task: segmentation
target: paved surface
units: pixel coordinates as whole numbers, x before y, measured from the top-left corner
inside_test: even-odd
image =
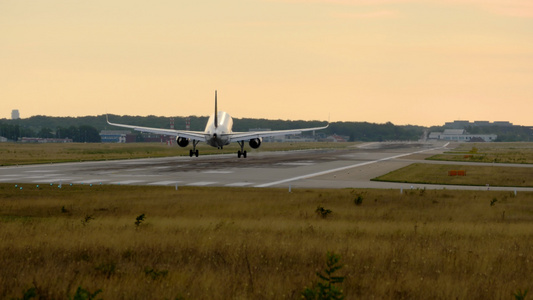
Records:
[[[234,155],[214,155],[195,157],[178,157],[128,160],[37,165],[0,168],[0,182],[43,184],[94,184],[184,186],[266,187],[329,188],[389,188],[402,189],[417,188],[440,189],[488,189],[484,187],[471,187],[374,182],[370,179],[416,162],[435,163],[449,163],[422,160],[427,157],[447,150],[445,143],[369,143],[356,147],[339,150],[313,150],[282,152],[251,152],[246,159],[239,159]],[[533,190],[529,188],[490,188],[505,190]],[[527,167],[533,167],[529,165],[517,165]]]

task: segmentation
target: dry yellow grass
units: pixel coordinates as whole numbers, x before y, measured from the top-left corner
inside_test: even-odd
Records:
[[[452,151],[432,156],[428,159],[435,160],[458,161],[473,162],[484,162],[530,164],[533,163],[533,143],[523,142],[507,143],[462,143]]]
[[[337,272],[347,278],[341,287],[348,299],[508,299],[516,289],[532,289],[533,259],[533,194],[486,191],[435,191],[411,190],[401,195],[398,190],[295,190],[291,193],[277,189],[181,188],[121,186],[66,186],[62,188],[23,186],[23,190],[4,184],[0,188],[0,298],[20,297],[29,287],[36,286],[41,295],[57,299],[67,298],[80,286],[90,291],[103,290],[102,299],[173,299],[180,296],[186,299],[298,299],[302,290],[316,280],[315,272],[323,269],[327,250],[340,254],[344,268]],[[326,218],[318,218],[314,212],[319,204],[334,212]],[[144,213],[147,219],[137,228],[135,218]],[[364,204],[356,206],[353,200],[360,194]],[[95,218],[85,223],[87,216]]]
[[[414,183],[435,184],[464,185],[493,186],[528,187],[533,187],[533,168],[517,167],[482,166],[470,165],[445,165],[433,164],[415,163],[378,177],[372,180],[381,181]],[[449,176],[448,172],[453,170],[460,170],[465,171],[466,176]]]

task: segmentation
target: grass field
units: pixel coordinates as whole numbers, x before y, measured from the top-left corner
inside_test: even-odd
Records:
[[[432,164],[416,163],[378,177],[372,180],[379,181],[431,184],[466,185],[475,185],[484,186],[488,184],[491,186],[505,186],[528,187],[533,187],[533,168],[517,167],[481,166],[469,165],[448,165]],[[453,170],[461,170],[465,171],[466,176],[449,176],[448,172]]]
[[[190,147],[183,148],[176,146],[168,146],[165,144],[157,143],[107,144],[93,143],[39,144],[0,143],[0,166],[31,164],[81,161],[104,160],[127,159],[154,157],[181,156],[188,155]],[[247,148],[248,152],[273,151],[280,151],[310,149],[321,148],[344,148],[355,144],[353,143],[311,143],[304,142],[300,143],[263,143],[259,149],[255,150]],[[234,143],[221,150],[202,144],[197,147],[202,155],[229,153],[237,153],[239,146]]]
[[[514,143],[462,143],[452,151],[430,157],[427,159],[436,160],[456,161],[473,162],[508,163],[533,164],[533,143],[516,142]]]
[[[67,299],[79,287],[92,292],[102,289],[98,297],[110,299],[299,299],[302,291],[317,280],[316,272],[324,269],[327,250],[340,255],[343,268],[336,272],[346,278],[341,287],[347,299],[510,299],[516,291],[533,288],[533,193],[514,193],[492,191],[410,190],[402,194],[397,190],[295,190],[291,193],[278,189],[182,188],[123,186],[41,186],[0,184],[0,299],[20,298],[32,287],[43,299]],[[315,212],[319,205],[333,212],[325,218],[319,217]],[[135,222],[143,213],[145,218],[138,226]],[[363,200],[359,206],[353,203],[359,196]]]

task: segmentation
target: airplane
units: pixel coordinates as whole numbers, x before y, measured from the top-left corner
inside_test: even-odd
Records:
[[[130,125],[111,123],[106,115],[107,124],[114,126],[128,128],[138,131],[172,136],[176,136],[176,143],[181,147],[187,147],[192,141],[192,148],[189,152],[190,157],[194,156],[198,157],[199,151],[195,148],[200,141],[205,141],[208,145],[222,149],[224,146],[236,141],[240,145],[241,149],[237,152],[238,158],[247,158],[247,152],[244,148],[245,142],[248,141],[250,147],[254,149],[259,148],[264,137],[268,137],[295,134],[299,134],[306,131],[312,131],[326,129],[329,125],[321,127],[286,130],[245,132],[232,132],[233,121],[232,117],[227,113],[222,111],[217,111],[217,92],[215,89],[215,112],[209,118],[204,131],[195,131],[168,129],[163,129]]]

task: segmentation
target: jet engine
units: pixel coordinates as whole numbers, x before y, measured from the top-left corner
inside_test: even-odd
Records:
[[[189,142],[189,139],[180,137],[177,137],[176,141],[177,143],[180,147],[184,147],[188,146]]]
[[[249,142],[250,147],[254,149],[256,149],[260,147],[262,140],[262,138],[257,138],[255,139],[251,139]]]

